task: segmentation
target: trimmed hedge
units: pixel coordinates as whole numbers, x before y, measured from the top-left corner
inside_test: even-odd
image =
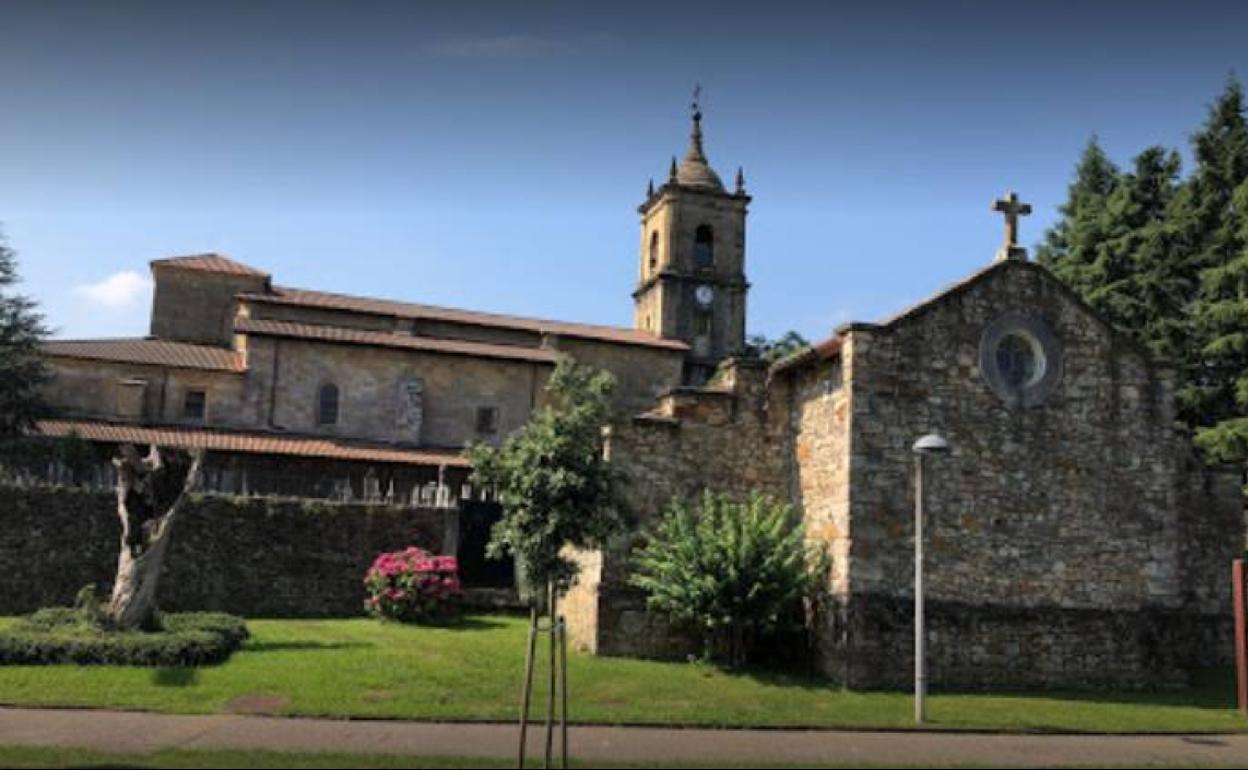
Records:
[[[84,621],[79,610],[68,608],[43,609],[0,632],[0,665],[101,664],[161,667],[188,667],[222,663],[250,636],[242,619],[223,613],[177,613],[161,615],[162,630],[154,632],[134,631],[111,631]]]

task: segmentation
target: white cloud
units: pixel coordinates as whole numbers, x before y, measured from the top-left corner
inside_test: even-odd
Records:
[[[95,283],[80,285],[74,288],[74,294],[85,298],[90,303],[111,310],[120,310],[130,308],[149,295],[152,287],[150,278],[134,271],[118,271]]]

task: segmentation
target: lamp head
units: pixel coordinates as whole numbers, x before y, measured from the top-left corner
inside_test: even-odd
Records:
[[[938,434],[932,433],[923,436],[916,440],[912,447],[912,451],[921,455],[944,455],[949,453],[951,448],[949,442],[942,436]]]

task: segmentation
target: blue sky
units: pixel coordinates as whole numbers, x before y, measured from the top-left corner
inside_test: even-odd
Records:
[[[885,316],[990,261],[1002,233],[989,201],[1011,187],[1036,206],[1022,233],[1031,244],[1052,221],[1081,148],[1093,132],[1120,163],[1153,142],[1183,148],[1232,70],[1248,74],[1248,3],[873,2],[868,7],[774,3],[645,4],[551,3],[72,3],[7,1],[0,5],[0,217],[27,284],[63,337],[145,334],[148,314],[147,261],[164,256],[215,250],[270,271],[281,284],[563,319],[628,325],[637,266],[637,207],[649,178],[663,179],[669,159],[687,146],[690,87],[703,83],[707,153],[725,179],[743,165],[753,202],[747,240],[751,331],[824,337],[839,322]]]

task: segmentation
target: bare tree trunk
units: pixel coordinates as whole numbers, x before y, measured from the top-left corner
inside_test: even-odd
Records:
[[[147,457],[141,457],[133,445],[124,445],[114,463],[118,470],[117,493],[117,508],[122,530],[117,572],[106,616],[116,627],[127,629],[152,626],[154,620],[156,592],[173,527],[188,492],[198,481],[203,455],[203,451],[195,451],[186,461],[178,455],[176,461],[163,456],[158,446],[152,446]]]

